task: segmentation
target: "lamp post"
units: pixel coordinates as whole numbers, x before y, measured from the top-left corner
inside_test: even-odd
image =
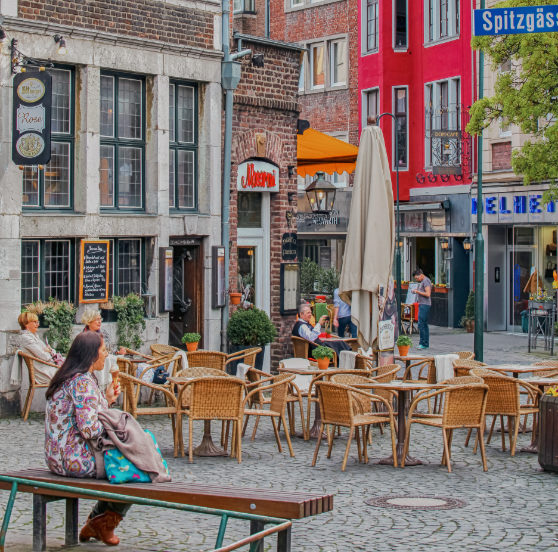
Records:
[[[397,120],[393,113],[385,112],[377,116],[376,123],[379,127],[381,117],[388,116],[392,118],[394,123],[395,157],[396,179],[396,240],[395,255],[394,255],[396,266],[396,296],[397,306],[398,332],[402,334],[401,319],[401,256],[400,221],[399,185],[399,172],[398,143]]]

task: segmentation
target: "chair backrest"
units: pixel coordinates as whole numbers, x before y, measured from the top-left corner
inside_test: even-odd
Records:
[[[227,358],[227,354],[217,351],[200,350],[193,352],[187,352],[188,367],[205,367],[216,368],[224,371]]]
[[[190,378],[209,377],[225,377],[228,375],[221,370],[216,368],[204,367],[190,367],[180,371],[176,375],[176,377],[186,377]]]
[[[514,415],[518,415],[520,406],[520,396],[519,381],[515,378],[509,377],[484,368],[473,368],[470,375],[480,377],[489,388],[486,409],[486,414]]]
[[[357,370],[371,370],[374,366],[375,361],[373,357],[357,353],[355,356],[355,361],[354,368]]]
[[[283,414],[285,407],[289,389],[289,385],[296,377],[291,374],[286,373],[277,375],[273,379],[273,384],[279,383],[270,390],[272,391],[270,403],[270,410]]]
[[[293,348],[293,356],[297,358],[308,358],[309,345],[308,341],[300,337],[291,336],[291,340]]]
[[[369,377],[358,374],[350,373],[339,373],[337,374],[333,374],[329,380],[330,382],[351,386],[362,384],[368,384],[372,382]]]
[[[476,378],[472,382],[467,378],[454,378],[454,380],[462,380],[456,385],[451,385],[444,394],[445,398],[444,402],[442,424],[449,426],[459,427],[466,426],[480,426],[485,415],[489,387],[481,382]]]
[[[176,347],[164,344],[152,344],[150,347],[152,354],[156,356],[162,356],[172,354],[180,349]]]
[[[322,420],[326,424],[333,424],[347,426],[351,426],[353,422],[353,399],[351,387],[342,384],[319,381],[315,384],[318,391]]]
[[[306,370],[304,369],[311,370],[316,368],[309,359],[305,358],[295,357],[290,358],[286,358],[279,361],[279,367],[286,369],[297,369]]]
[[[541,371],[537,371],[536,374],[537,376],[544,377],[558,376],[558,361],[554,360],[547,360],[545,361],[540,361],[532,364],[533,366],[544,367],[548,367],[548,370]]]
[[[242,404],[244,392],[244,382],[240,379],[233,377],[204,377],[193,380],[190,384],[191,392],[189,415],[192,419],[238,419],[242,414]]]
[[[486,364],[475,360],[458,359],[453,361],[454,373],[455,377],[460,377],[469,375],[470,369],[486,366]]]
[[[459,359],[462,360],[474,360],[475,355],[474,352],[468,351],[458,351],[450,354],[453,354],[458,355]]]

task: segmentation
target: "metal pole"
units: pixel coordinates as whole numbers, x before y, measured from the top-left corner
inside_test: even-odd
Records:
[[[396,239],[394,259],[395,265],[396,294],[398,329],[398,333],[402,334],[401,317],[401,274],[400,221],[399,176],[398,147],[398,137],[397,120],[394,114],[387,112],[378,115],[376,124],[379,126],[380,120],[383,116],[391,116],[394,122],[395,157],[396,177]]]
[[[483,348],[484,312],[483,308],[484,300],[484,242],[482,228],[483,200],[482,195],[483,148],[483,135],[482,128],[477,140],[477,228],[475,242],[475,271],[474,269],[475,312],[474,351],[476,360],[483,362]],[[484,54],[482,48],[479,52],[479,100],[483,99],[484,75]],[[481,9],[485,9],[485,0],[481,0]]]

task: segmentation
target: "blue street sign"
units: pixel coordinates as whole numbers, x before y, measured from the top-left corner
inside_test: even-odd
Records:
[[[547,32],[558,32],[558,5],[546,5],[544,6],[514,7],[506,8],[482,9],[474,10],[474,36],[520,34],[527,34]]]

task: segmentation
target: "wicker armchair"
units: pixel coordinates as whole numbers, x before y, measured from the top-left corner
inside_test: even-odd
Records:
[[[378,423],[390,423],[393,459],[394,466],[397,466],[397,459],[395,443],[395,435],[393,411],[388,401],[377,395],[371,394],[349,386],[328,382],[318,381],[316,383],[320,404],[322,419],[318,440],[311,465],[315,466],[322,439],[322,433],[325,425],[349,427],[349,435],[341,469],[345,470],[352,439],[356,432],[356,438],[359,461],[368,462],[367,443],[369,439],[370,425]],[[375,413],[355,414],[354,395],[359,394],[369,401],[382,401],[386,409],[385,413]],[[327,457],[330,458],[334,440],[330,434]],[[362,428],[362,447],[359,429]]]
[[[227,360],[227,354],[218,351],[200,350],[196,350],[198,351],[186,353],[189,367],[203,367],[216,368],[225,371],[225,368]]]
[[[458,351],[450,354],[453,354],[458,355],[459,359],[462,360],[474,360],[475,355],[474,352],[466,351]]]
[[[486,366],[486,364],[480,361],[459,359],[453,361],[454,373],[454,377],[459,377],[468,376],[472,368],[480,368]]]
[[[151,383],[148,383],[124,372],[120,372],[119,377],[122,387],[126,394],[128,411],[135,418],[141,415],[157,415],[166,414],[171,417],[174,447],[174,456],[177,457],[179,448],[183,447],[182,430],[180,419],[181,410],[178,405],[179,404],[174,394],[169,391],[166,387]],[[162,392],[165,396],[166,406],[156,406],[140,407],[138,404],[141,388],[146,388]]]
[[[309,351],[311,342],[301,337],[291,336],[291,340],[293,348],[293,357],[297,358],[301,358],[310,359],[313,357],[309,356]],[[337,354],[333,349],[333,354],[332,365],[337,367],[338,363]]]
[[[544,377],[553,377],[558,376],[558,360],[548,360],[536,362],[531,365],[536,366],[541,366],[548,367],[548,370],[540,371],[537,372],[537,376]]]
[[[257,355],[263,350],[261,347],[252,347],[247,349],[237,351],[233,353],[228,354],[226,359],[225,366],[225,370],[229,371],[228,365],[234,362],[241,362],[251,367],[255,367],[256,359]]]
[[[153,356],[163,356],[173,354],[181,349],[176,347],[164,344],[152,344],[150,347]]]
[[[406,430],[405,445],[402,457],[402,467],[404,467],[409,448],[411,425],[417,423],[442,429],[444,449],[442,459],[442,465],[446,465],[448,472],[451,472],[451,444],[454,429],[463,428],[477,429],[477,435],[480,439],[483,470],[487,472],[484,444],[482,440],[485,420],[485,412],[487,401],[488,386],[484,384],[477,378],[455,378],[445,381],[451,385],[443,389],[419,393],[410,405]],[[416,412],[419,402],[444,395],[442,414],[427,414]]]
[[[475,368],[471,370],[471,375],[480,377],[489,388],[486,409],[486,415],[492,415],[493,419],[486,444],[490,443],[497,415],[500,417],[502,441],[502,450],[505,451],[505,432],[503,426],[503,417],[507,415],[510,443],[511,456],[515,455],[516,446],[520,422],[520,417],[524,415],[533,414],[535,420],[534,424],[537,424],[538,405],[539,399],[542,393],[539,389],[517,378],[509,377],[484,368]],[[525,389],[528,398],[526,403],[520,404],[520,389]],[[510,418],[514,419],[513,436],[510,424]]]
[[[244,399],[244,415],[247,419],[251,416],[264,417],[270,417],[271,419],[279,452],[283,452],[282,451],[276,419],[282,422],[291,458],[295,456],[293,451],[288,427],[285,418],[285,412],[289,390],[289,386],[295,378],[295,376],[284,373],[276,376],[263,379],[257,382],[257,387],[249,392]],[[271,391],[271,396],[268,402],[270,409],[257,408],[253,408],[256,403],[252,401],[252,397],[261,396],[267,391]],[[251,408],[246,408],[246,404],[252,406]],[[253,441],[255,437],[255,430],[252,437]]]
[[[220,420],[233,422],[233,433],[231,443],[231,457],[236,457],[239,464],[241,460],[241,429],[244,406],[243,398],[245,386],[244,381],[233,377],[225,377],[221,376],[216,377],[210,376],[192,379],[181,388],[178,397],[178,404],[183,404],[184,394],[190,393],[189,410],[180,412],[187,414],[189,420],[188,429],[189,441],[188,450],[189,462],[193,462],[193,420]],[[226,450],[228,443],[228,432],[226,432],[224,445]],[[184,446],[181,442],[181,454],[184,455]],[[181,418],[179,414],[179,425],[181,425]]]
[[[40,368],[41,365],[47,366],[56,370],[59,368],[56,364],[46,362],[30,354],[19,351],[18,354],[20,358],[24,361],[28,371],[29,386],[22,411],[22,417],[25,422],[28,417],[35,390],[39,388],[47,388],[50,384],[50,376],[42,371]],[[43,382],[39,381],[37,377],[38,374],[42,375]],[[38,367],[35,367],[35,362],[38,362]],[[49,381],[44,382],[47,378]]]

